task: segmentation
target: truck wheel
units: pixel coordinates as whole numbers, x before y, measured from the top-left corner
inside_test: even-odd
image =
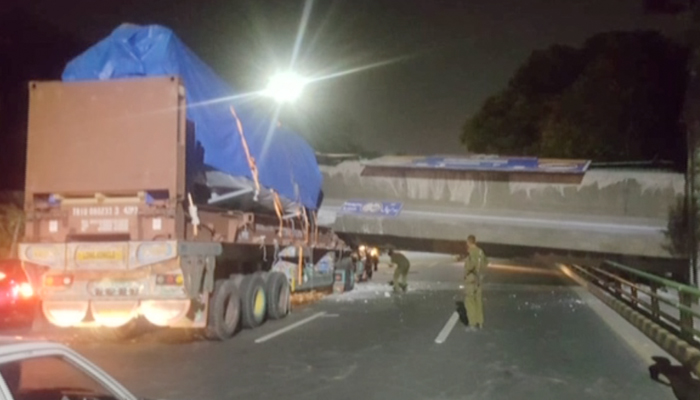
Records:
[[[230,280],[218,280],[215,285],[215,289],[211,297],[209,306],[207,324],[205,331],[205,336],[211,340],[225,340],[233,336],[237,330],[240,317],[240,299],[238,290],[234,282]]]
[[[267,302],[265,291],[265,284],[262,278],[256,274],[245,276],[241,282],[240,286],[241,296],[242,318],[241,318],[243,327],[248,328],[254,328],[262,324],[266,316]]]
[[[272,319],[280,319],[285,317],[289,311],[290,289],[286,275],[278,272],[274,272],[269,275],[266,285],[267,301],[267,308],[268,317]]]

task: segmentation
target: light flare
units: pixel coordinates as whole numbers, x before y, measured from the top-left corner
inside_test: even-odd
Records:
[[[498,264],[492,264],[494,263],[488,265],[488,268],[506,271],[530,274],[549,275],[558,275],[558,271],[545,269],[529,267]]]

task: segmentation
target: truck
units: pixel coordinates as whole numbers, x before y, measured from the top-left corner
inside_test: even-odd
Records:
[[[329,229],[319,226],[304,213],[286,214],[222,207],[217,191],[197,183],[191,169],[201,163],[202,151],[194,140],[196,127],[187,120],[186,87],[178,75],[168,75],[78,82],[30,81],[26,177],[24,205],[26,225],[17,253],[40,300],[41,313],[50,324],[60,327],[96,328],[126,335],[142,320],[159,327],[196,329],[211,340],[227,340],[242,328],[255,328],[268,319],[284,318],[290,311],[290,295],[296,291],[332,287],[336,281],[351,278],[334,269],[335,264],[350,253],[350,247]]]

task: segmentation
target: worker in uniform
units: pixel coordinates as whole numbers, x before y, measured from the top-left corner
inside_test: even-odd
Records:
[[[379,255],[379,249],[375,247],[373,248],[372,248],[370,252],[371,262],[373,266],[373,270],[376,272],[378,271]]]
[[[379,253],[377,248],[372,247],[365,250],[365,260],[364,258],[365,266],[365,275],[367,280],[372,280],[373,271],[377,271]]]
[[[336,270],[341,270],[345,271],[346,279],[350,279],[350,277],[354,277],[357,266],[358,261],[360,261],[358,254],[356,250],[351,252],[350,257],[345,257],[338,261],[337,265],[335,267]]]
[[[371,280],[372,278],[373,273],[372,266],[372,261],[369,249],[365,251],[364,264],[364,276],[366,280]]]
[[[358,271],[358,281],[361,282],[367,281],[369,277],[367,271],[367,255],[368,251],[366,245],[360,245],[358,249],[358,256],[360,261],[363,265],[362,269]]]
[[[398,293],[401,291],[405,293],[407,290],[407,277],[410,267],[410,263],[406,256],[399,252],[396,252],[393,248],[389,248],[388,253],[391,259],[391,263],[395,265],[395,269],[392,283],[393,283],[393,287],[394,293]]]
[[[470,330],[483,328],[484,319],[483,312],[482,286],[482,279],[483,273],[488,264],[488,260],[482,249],[477,246],[475,235],[469,235],[467,239],[467,249],[468,253],[464,264],[465,274],[464,278],[465,298],[464,303],[467,315]]]

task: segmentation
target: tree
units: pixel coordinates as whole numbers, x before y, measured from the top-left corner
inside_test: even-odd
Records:
[[[544,51],[534,51],[523,66],[516,71],[506,90],[488,98],[478,113],[465,125],[461,138],[462,142],[473,152],[492,153],[504,152],[511,154],[536,155],[540,149],[538,144],[542,121],[542,116],[551,110],[553,97],[560,93],[574,81],[580,70],[580,57],[576,49],[566,46],[555,45]]]
[[[527,60],[515,73],[509,84],[511,88],[531,98],[536,98],[560,93],[574,82],[584,67],[584,59],[580,51],[570,46],[554,45],[545,50],[534,50]]]
[[[0,259],[11,253],[12,248],[10,247],[14,244],[16,233],[22,234],[21,230],[24,223],[23,210],[18,206],[11,203],[0,204]]]
[[[688,216],[692,214],[696,219],[699,215],[698,208],[693,202],[688,202],[684,197],[679,197],[674,206],[670,208],[666,231],[664,233],[668,243],[665,248],[673,255],[682,258],[687,258],[691,256],[695,250],[693,246],[690,233],[692,232],[692,219]],[[696,237],[700,237],[700,226],[696,230]]]
[[[687,137],[686,150],[687,161],[686,170],[686,185],[685,196],[669,211],[669,220],[666,235],[670,242],[669,250],[674,254],[689,259],[691,281],[698,285],[698,273],[697,268],[700,257],[698,253],[698,241],[700,230],[699,216],[700,204],[700,174],[697,169],[700,164],[700,130],[698,129],[700,88],[696,72],[700,70],[700,56],[698,52],[700,48],[700,2],[696,0],[644,0],[645,10],[650,13],[661,14],[676,14],[688,12],[691,17],[685,39],[691,54],[688,61],[688,69],[690,73],[684,98],[683,113],[683,122],[686,128]]]
[[[684,91],[688,50],[656,33],[657,32],[613,32],[596,35],[588,39],[580,49],[564,46],[553,46],[545,50],[535,51],[515,73],[505,90],[487,99],[479,111],[465,124],[461,139],[470,151],[519,155],[589,158],[596,160],[632,160],[662,158],[675,161],[679,166],[683,164],[684,137],[679,121]]]

